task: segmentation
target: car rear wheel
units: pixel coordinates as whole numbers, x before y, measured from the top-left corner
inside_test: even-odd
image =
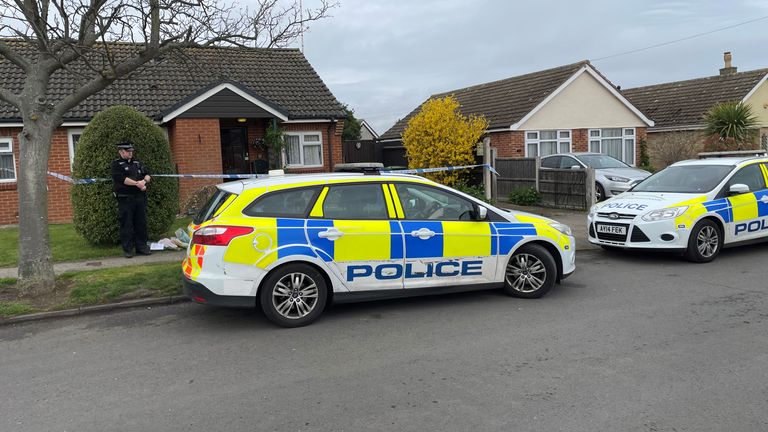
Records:
[[[555,261],[551,254],[542,246],[535,244],[527,244],[522,247],[510,258],[505,271],[505,283],[504,292],[513,296],[525,298],[539,298],[546,294],[553,286],[557,278],[557,269]]]
[[[327,299],[327,286],[323,277],[315,268],[305,264],[289,264],[279,268],[269,275],[261,287],[259,296],[262,309],[266,317],[275,324],[284,327],[298,327],[308,325],[317,319],[323,312]]]
[[[705,219],[700,221],[695,225],[690,234],[687,248],[685,253],[685,257],[688,261],[703,263],[712,261],[718,256],[722,248],[723,242],[723,235],[718,225],[713,220]]]

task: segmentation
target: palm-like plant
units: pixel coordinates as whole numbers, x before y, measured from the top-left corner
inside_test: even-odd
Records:
[[[756,135],[757,118],[753,113],[749,105],[739,102],[727,102],[718,104],[713,107],[705,114],[704,119],[706,127],[706,135],[719,137],[719,141],[727,143],[734,143],[739,149],[745,144],[754,145],[754,139]]]

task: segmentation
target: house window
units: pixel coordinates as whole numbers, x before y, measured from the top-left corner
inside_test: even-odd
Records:
[[[285,165],[289,167],[295,167],[299,166],[308,167],[323,166],[322,153],[322,140],[320,132],[309,132],[307,133],[286,133],[284,137],[285,141],[284,155]]]
[[[0,183],[9,182],[16,182],[15,165],[15,158],[13,152],[13,142],[12,138],[0,138]]]
[[[546,131],[530,131],[526,132],[526,157],[540,157],[560,153],[567,153],[571,151],[571,130],[548,130]]]
[[[621,160],[630,165],[635,165],[635,128],[607,128],[603,129],[589,129],[589,150],[593,152],[606,154],[615,158]]]
[[[70,170],[72,170],[74,162],[75,152],[77,146],[77,142],[78,142],[83,132],[83,129],[68,129],[68,141],[70,161]]]

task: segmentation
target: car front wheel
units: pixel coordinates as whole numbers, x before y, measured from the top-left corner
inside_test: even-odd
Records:
[[[718,225],[713,220],[705,219],[698,222],[691,231],[685,255],[686,259],[693,262],[704,263],[714,260],[719,254],[722,248],[723,242],[723,235]]]
[[[308,325],[317,319],[324,310],[327,298],[327,286],[323,277],[315,268],[305,264],[288,264],[271,273],[261,287],[259,296],[262,309],[266,317],[275,324],[284,327],[298,327]]]
[[[528,244],[523,246],[510,258],[505,271],[505,293],[513,296],[525,298],[539,298],[546,294],[553,286],[557,278],[557,269],[555,261],[551,254],[542,246],[535,244]]]

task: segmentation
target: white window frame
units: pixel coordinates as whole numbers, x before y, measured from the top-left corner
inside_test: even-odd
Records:
[[[67,132],[68,138],[68,147],[70,159],[70,172],[72,172],[74,161],[75,152],[74,145],[74,135],[82,136],[84,129],[80,128],[74,129],[70,128]]]
[[[323,148],[323,134],[319,131],[312,131],[308,132],[284,132],[285,136],[299,136],[300,156],[300,164],[287,164],[287,149],[285,145],[282,152],[283,164],[286,168],[299,168],[297,167],[305,168],[324,167]],[[320,164],[316,165],[306,165],[304,162],[304,146],[317,146],[319,145],[320,149]],[[316,142],[305,143],[305,136],[308,135],[318,136],[319,140]]]
[[[0,150],[0,154],[10,153],[12,158],[13,168],[13,179],[0,179],[0,183],[14,183],[17,181],[17,177],[15,160],[15,156],[13,152],[13,137],[0,137],[0,143],[8,144],[8,150]]]
[[[572,134],[571,130],[565,129],[550,130],[535,130],[525,131],[525,157],[534,157],[530,155],[528,150],[529,144],[536,145],[537,151],[537,157],[542,157],[540,144],[541,142],[541,132],[556,132],[557,150],[555,154],[572,153]],[[563,143],[568,143],[568,151],[564,152],[560,151]],[[564,133],[568,134],[567,138],[563,138],[560,136]],[[535,134],[535,138],[529,138],[529,134]],[[553,141],[551,140],[543,140],[546,141]]]
[[[621,147],[622,154],[620,160],[632,166],[636,166],[637,145],[636,130],[635,128],[608,128],[593,129],[589,129],[588,134],[588,151],[590,152],[603,153],[602,148],[602,129],[622,129],[622,133],[621,138],[622,142]],[[632,151],[632,163],[626,162],[627,159],[626,154],[625,147],[627,140],[633,140]],[[597,150],[593,150],[593,144],[597,145]],[[609,137],[609,139],[615,139],[620,137]]]

